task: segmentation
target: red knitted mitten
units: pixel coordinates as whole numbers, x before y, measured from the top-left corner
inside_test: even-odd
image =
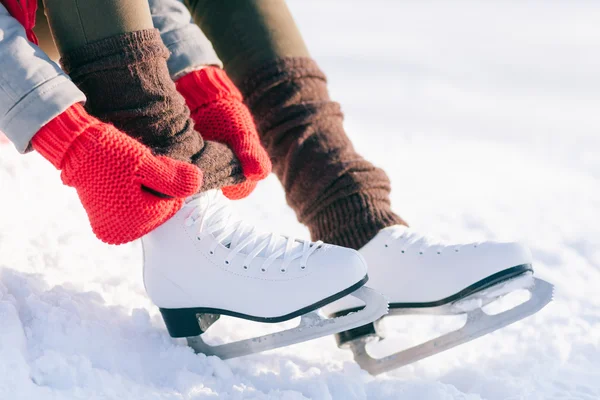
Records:
[[[33,31],[35,25],[35,21],[37,6],[37,0],[0,0],[0,1],[6,8],[13,18],[17,19],[26,30],[27,37],[32,43],[38,44],[38,40]]]
[[[32,140],[32,146],[58,169],[62,169],[62,179],[64,184],[75,188],[88,215],[93,231],[100,240],[110,244],[123,244],[137,239],[148,233],[172,217],[182,206],[185,198],[199,192],[203,175],[197,167],[162,156],[153,156],[149,149],[109,124],[104,123],[89,115],[80,104],[75,104],[41,128]]]
[[[238,199],[248,196],[254,189],[258,181],[264,179],[271,171],[271,161],[261,143],[253,120],[249,110],[243,103],[242,95],[222,69],[215,67],[207,67],[200,70],[194,71],[180,78],[176,83],[177,89],[185,99],[197,128],[204,139],[222,142],[230,146],[240,161],[247,181],[237,185],[223,188],[223,192],[229,199]]]

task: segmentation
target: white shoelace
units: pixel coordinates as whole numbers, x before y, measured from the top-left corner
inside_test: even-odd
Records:
[[[426,250],[435,250],[439,255],[443,249],[447,247],[441,240],[426,236],[418,233],[408,228],[402,229],[395,229],[391,234],[388,241],[385,242],[385,246],[388,247],[392,241],[397,245],[400,244],[402,252],[406,251],[410,247],[416,247],[418,252],[421,254]]]
[[[292,261],[299,259],[301,268],[305,269],[309,257],[324,243],[320,241],[314,242],[301,240],[272,233],[260,233],[252,226],[233,216],[232,209],[227,200],[218,189],[196,195],[187,199],[184,207],[193,209],[185,222],[189,226],[198,225],[198,239],[201,240],[201,235],[212,235],[215,241],[209,249],[211,255],[220,244],[230,249],[229,253],[225,259],[225,263],[229,265],[237,254],[246,254],[243,264],[243,268],[248,269],[253,260],[258,256],[267,257],[261,266],[261,272],[267,272],[269,266],[278,258],[283,260],[280,271],[285,272]]]
[[[397,229],[393,230],[387,241],[383,244],[387,247],[393,244],[400,246],[402,254],[412,248],[412,249],[416,248],[419,254],[423,254],[427,251],[436,253],[440,255],[447,251],[460,252],[467,244],[471,247],[477,248],[482,242],[465,243],[457,244],[450,244],[442,240],[423,235],[416,232],[409,228],[402,229]]]

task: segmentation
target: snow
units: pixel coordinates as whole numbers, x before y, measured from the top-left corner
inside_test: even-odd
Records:
[[[555,301],[540,313],[488,336],[375,379],[357,367],[348,352],[337,348],[330,337],[254,356],[226,361],[194,354],[182,342],[170,339],[156,309],[145,296],[141,278],[141,251],[139,243],[118,247],[105,246],[94,238],[73,190],[61,186],[59,174],[39,155],[20,156],[9,144],[0,146],[0,399],[396,399],[600,399],[600,162],[597,156],[600,145],[600,100],[600,3],[585,1],[490,2],[293,0],[289,3],[314,56],[329,75],[333,96],[345,106],[346,126],[358,150],[385,169],[392,179],[394,208],[417,229],[451,240],[514,239],[527,243],[534,253],[536,274],[556,285]],[[306,237],[308,232],[298,224],[275,177],[268,178],[249,199],[237,204],[240,212],[264,228]],[[429,338],[457,324],[454,319],[415,318],[389,321],[393,333],[388,349]],[[225,318],[208,331],[216,342],[246,337],[275,328]]]

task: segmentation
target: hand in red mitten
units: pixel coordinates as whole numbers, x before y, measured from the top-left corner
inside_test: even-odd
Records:
[[[176,83],[177,89],[185,99],[197,128],[204,139],[222,142],[230,146],[240,161],[247,181],[237,185],[223,188],[223,192],[229,199],[238,199],[248,196],[254,189],[258,181],[264,179],[271,171],[271,161],[261,143],[253,120],[249,110],[243,103],[242,95],[228,77],[224,71],[216,67],[207,67],[200,70],[194,71],[179,79]]]
[[[17,19],[26,30],[27,37],[32,43],[38,44],[38,40],[33,31],[35,25],[35,21],[37,6],[37,0],[0,0],[0,1],[6,8],[13,18]]]
[[[57,168],[62,170],[62,178],[64,183],[75,188],[87,213],[93,230],[99,239],[110,244],[122,244],[138,239],[168,220],[182,207],[185,198],[198,192],[201,186],[202,174],[197,167],[165,157],[155,156],[144,146],[111,125],[106,124],[87,114],[80,104],[75,104],[41,128],[32,140],[32,146]]]

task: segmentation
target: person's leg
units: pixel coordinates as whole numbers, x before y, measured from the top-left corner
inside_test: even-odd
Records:
[[[188,6],[195,21],[211,41],[231,78],[236,82],[241,82],[249,71],[267,62],[286,57],[310,57],[307,47],[284,0],[233,0],[225,2],[209,0],[183,0]]]
[[[126,33],[140,31],[154,28],[147,0],[44,0],[45,10],[56,45],[61,55],[95,42]]]
[[[148,0],[45,0],[45,10],[54,39],[61,56],[63,67],[88,98],[86,107],[89,112],[102,120],[113,124],[152,149],[155,154],[168,156],[175,159],[193,163],[204,171],[204,190],[239,183],[244,179],[239,162],[231,150],[223,144],[206,141],[196,132],[184,100],[177,91],[170,77],[167,65],[168,52],[153,26]]]
[[[468,304],[486,304],[502,294],[520,288],[528,288],[531,283],[531,253],[520,244],[490,242],[463,244],[452,243],[445,245],[425,237],[410,228],[391,210],[389,196],[390,184],[386,174],[359,156],[344,133],[339,105],[331,101],[328,95],[325,77],[316,64],[309,56],[283,0],[186,0],[199,24],[212,42],[227,71],[245,95],[246,101],[253,113],[264,143],[272,159],[275,171],[284,185],[288,201],[314,237],[358,249],[369,266],[369,286],[386,296],[389,302],[390,314],[406,315],[413,308],[436,314],[461,312],[457,299],[467,299]],[[492,317],[481,319],[481,310],[475,310],[468,320],[470,329],[481,334],[495,330],[541,309],[551,298],[551,285],[538,281],[531,299],[520,307]],[[374,374],[401,366],[408,359],[415,361],[415,347],[383,360],[371,360],[365,348],[366,336],[378,335],[375,325],[345,332],[337,337],[339,344],[350,342],[359,363]],[[419,346],[418,351],[422,358],[440,351],[436,345],[442,343],[446,349],[464,342],[461,332],[457,331]],[[356,310],[359,305],[347,297],[323,309],[325,315],[342,315]]]
[[[406,223],[391,210],[389,197],[390,183],[385,173],[360,156],[354,149],[343,128],[343,115],[338,104],[330,100],[324,74],[310,57],[303,40],[283,0],[233,0],[225,2],[206,0],[186,0],[194,18],[211,41],[227,72],[241,90],[257,124],[261,138],[271,158],[274,170],[284,186],[288,202],[295,211],[300,221],[309,227],[313,238],[357,249],[362,247],[385,227]]]
[[[169,73],[174,81],[191,72],[210,66],[222,68],[222,63],[213,48],[211,43],[198,26],[193,22],[189,11],[182,0],[148,0],[150,7],[154,27],[159,30],[163,42],[170,52],[168,63]]]

